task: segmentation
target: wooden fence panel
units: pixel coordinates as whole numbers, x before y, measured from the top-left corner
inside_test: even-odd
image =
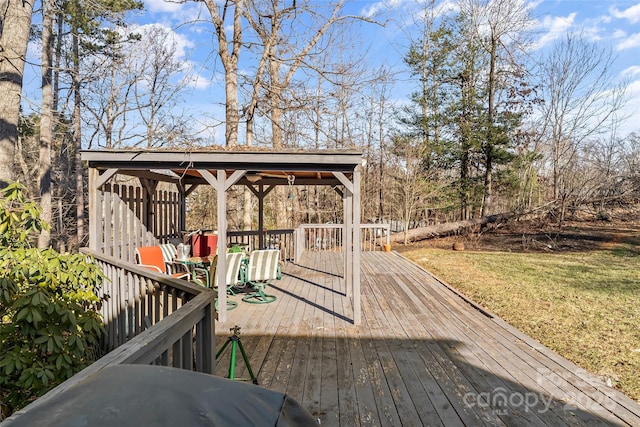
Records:
[[[181,237],[179,227],[181,203],[179,191],[157,190],[151,198],[150,207],[152,215],[147,216],[145,200],[146,191],[139,186],[106,183],[96,197],[97,205],[97,217],[100,222],[100,234],[97,238],[97,251],[102,252],[110,256],[130,262],[135,262],[135,248],[139,246],[146,246],[166,242],[172,238]],[[152,224],[144,224],[148,216],[152,220]],[[158,233],[154,235],[153,231],[157,229]]]

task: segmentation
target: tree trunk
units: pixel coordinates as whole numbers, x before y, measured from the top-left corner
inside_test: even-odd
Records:
[[[40,135],[38,173],[38,184],[42,214],[41,218],[51,225],[52,216],[51,177],[51,148],[53,137],[53,89],[52,85],[53,45],[53,8],[50,0],[43,0],[42,52],[42,106],[40,128]],[[51,237],[50,230],[42,230],[38,238],[38,248],[47,248],[50,244]]]
[[[227,4],[225,4],[224,11],[222,15],[218,12],[218,4],[212,0],[203,0],[208,9],[214,25],[218,42],[218,52],[225,71],[225,115],[226,119],[225,128],[225,145],[228,147],[236,146],[238,142],[239,112],[238,107],[238,72],[237,70],[240,51],[242,44],[242,16],[245,10],[245,5],[243,0],[234,1],[233,36],[230,52],[224,20],[225,18]]]
[[[491,38],[490,57],[489,83],[488,92],[488,133],[485,139],[485,167],[484,194],[480,217],[484,216],[493,209],[492,190],[492,183],[493,179],[492,172],[493,167],[494,141],[495,102],[496,80],[496,71],[497,49],[498,40],[494,37]]]
[[[243,194],[243,230],[247,231],[252,229],[252,199],[253,193],[246,187]],[[253,146],[253,123],[254,111],[248,111],[246,115],[246,146]]]
[[[272,142],[274,150],[282,150],[283,146],[283,134],[282,130],[283,110],[281,103],[282,90],[279,86],[279,81],[280,67],[278,61],[270,61],[269,68],[271,87],[268,92],[272,135]],[[276,187],[274,191],[276,200],[276,212],[281,213],[275,217],[277,229],[283,229],[287,227],[288,212],[287,211],[287,204],[285,200],[286,194],[284,187]],[[276,57],[275,46],[274,48],[272,57]]]
[[[74,110],[73,115],[74,131],[73,135],[74,147],[74,163],[76,190],[76,213],[77,235],[77,247],[82,246],[84,237],[84,181],[82,164],[80,152],[81,148],[81,99],[79,73],[80,73],[79,42],[78,34],[74,32],[72,44],[73,54],[72,89],[74,97]]]
[[[233,147],[237,145],[238,141],[238,123],[239,119],[238,102],[238,86],[236,66],[225,72],[225,86],[226,106],[225,115],[226,119],[225,140],[225,145],[228,147]]]
[[[3,18],[0,25],[0,83],[0,187],[12,181],[14,177],[13,166],[18,134],[18,124],[20,113],[20,105],[25,58],[29,36],[34,2],[26,1],[5,0],[0,4],[2,8]]]
[[[502,222],[517,215],[516,213],[505,213],[507,214],[494,215],[486,217],[466,220],[449,223],[438,224],[430,226],[407,230],[402,233],[393,234],[390,238],[390,242],[401,243],[407,243],[413,241],[417,241],[432,238],[456,234],[462,231],[468,230],[478,226],[483,226],[492,223],[497,223]]]

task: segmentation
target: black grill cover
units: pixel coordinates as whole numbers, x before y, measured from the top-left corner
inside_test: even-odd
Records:
[[[4,422],[1,426],[43,426],[90,427],[113,426],[120,427],[183,426],[187,427],[208,426],[275,426],[279,427],[294,426],[318,426],[312,416],[293,399],[284,394],[250,384],[185,370],[158,366],[136,365],[117,365],[102,369],[71,388],[25,411],[20,411]]]

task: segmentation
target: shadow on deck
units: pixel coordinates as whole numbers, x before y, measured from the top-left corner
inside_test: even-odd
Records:
[[[260,385],[289,395],[297,400],[324,425],[404,425],[408,426],[425,425],[532,425],[537,426],[640,425],[640,405],[489,313],[483,312],[418,266],[395,253],[367,252],[362,256],[362,326],[353,326],[350,301],[341,278],[342,262],[339,253],[307,253],[299,264],[285,264],[285,277],[268,290],[279,298],[275,303],[258,306],[240,303],[238,308],[229,312],[228,322],[216,324],[218,349],[223,344],[231,326],[241,326],[241,338]],[[228,355],[223,354],[216,367],[216,375],[226,376],[229,368]],[[245,368],[239,362],[236,376],[247,376]]]
[[[119,364],[156,364],[226,376],[229,370],[229,351],[213,365],[214,344],[220,350],[235,325],[241,327],[241,340],[261,386],[287,394],[302,404],[324,426],[416,426],[420,425],[449,426],[550,426],[621,425],[640,426],[640,405],[511,326],[473,304],[425,270],[396,253],[370,252],[362,253],[362,325],[353,325],[352,303],[341,276],[343,260],[338,252],[309,252],[296,264],[285,264],[283,279],[267,289],[278,298],[272,304],[254,305],[240,302],[241,295],[232,296],[240,305],[229,313],[227,323],[215,322],[216,341],[212,341],[214,291],[104,256],[97,259],[109,276],[106,288],[114,304],[104,306],[108,322],[110,344],[116,349],[19,412],[23,414],[65,392],[104,367]],[[236,379],[248,375],[239,357]]]

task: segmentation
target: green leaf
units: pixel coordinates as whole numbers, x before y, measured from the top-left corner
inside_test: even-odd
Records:
[[[58,348],[62,349],[63,347],[63,338],[59,335],[53,335],[53,338]]]
[[[32,311],[34,325],[35,323],[36,325],[43,320],[43,317],[39,310],[37,308],[33,308]]]
[[[24,320],[30,312],[30,310],[27,306],[20,311],[16,317],[16,320],[19,321]]]
[[[14,371],[16,367],[15,359],[11,358],[10,360],[9,358],[9,362],[5,368],[5,372],[7,375],[11,375]]]
[[[44,343],[48,341],[49,337],[46,335],[44,335],[39,337],[34,340],[34,343],[39,345]]]
[[[29,375],[25,377],[24,383],[24,387],[27,388],[31,387],[35,379],[33,375]]]
[[[75,314],[71,311],[69,311],[68,314],[69,320],[72,325],[75,326],[77,325],[77,320]]]

